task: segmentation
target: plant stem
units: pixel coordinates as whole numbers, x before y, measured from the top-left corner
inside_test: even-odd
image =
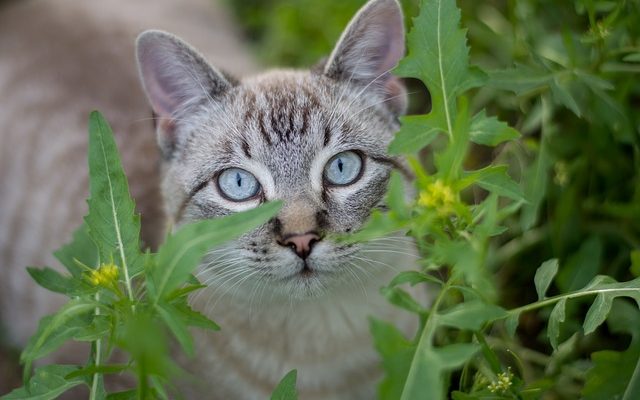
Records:
[[[102,340],[98,338],[94,343],[93,349],[94,355],[94,365],[97,367],[101,364],[101,346]],[[101,376],[96,372],[93,376],[89,400],[97,400],[98,383]],[[99,307],[95,307],[95,314],[96,316],[100,315],[100,311]],[[98,303],[100,299],[99,293],[95,293],[95,299]]]
[[[569,299],[610,292],[624,292],[637,293],[640,289],[636,288],[610,288],[605,289],[594,289],[590,290],[573,292],[568,294],[554,296],[550,298],[513,309],[508,311],[508,314],[518,314],[530,311],[553,304],[563,299]],[[506,318],[510,315],[507,315],[502,318]]]
[[[639,358],[635,368],[634,372],[626,389],[624,395],[623,400],[632,400],[640,398],[640,358]]]
[[[437,311],[450,286],[450,281],[447,281],[442,288],[435,300],[430,313],[429,313],[417,346],[415,352],[409,371],[408,375],[403,388],[401,400],[408,400],[410,395],[407,389],[419,385],[419,377],[415,375],[419,355],[425,353],[425,347],[429,345],[435,332],[437,315]]]

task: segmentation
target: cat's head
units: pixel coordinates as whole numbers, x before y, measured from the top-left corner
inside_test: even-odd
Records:
[[[208,64],[196,51],[174,36],[158,31],[148,31],[139,36],[137,49],[140,72],[146,92],[158,120],[158,136],[163,158],[163,192],[168,214],[175,224],[220,216],[254,207],[264,201],[279,199],[285,204],[275,219],[220,249],[213,250],[204,266],[204,277],[215,285],[234,285],[242,280],[252,286],[264,284],[273,292],[288,296],[306,297],[318,294],[373,267],[363,263],[358,246],[337,244],[325,238],[327,234],[348,232],[359,229],[373,209],[381,205],[391,170],[398,162],[386,154],[387,147],[398,127],[398,116],[404,112],[407,97],[401,83],[389,72],[404,54],[404,35],[401,9],[396,0],[371,0],[353,18],[326,62],[311,71],[277,70],[240,81],[227,76]]]

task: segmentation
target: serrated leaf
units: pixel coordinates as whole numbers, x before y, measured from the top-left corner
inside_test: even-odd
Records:
[[[99,261],[99,257],[97,247],[89,235],[87,226],[83,223],[73,234],[71,242],[54,252],[54,255],[74,277],[79,278],[82,276],[83,270],[78,263],[79,262],[85,265],[92,267],[97,265]]]
[[[470,129],[470,140],[475,143],[490,146],[496,146],[503,142],[516,139],[521,136],[519,132],[504,122],[500,121],[495,117],[487,117],[484,109],[472,118]]]
[[[459,183],[459,188],[461,189],[473,183],[490,192],[502,196],[518,201],[525,201],[524,195],[520,186],[515,182],[511,178],[507,172],[507,165],[493,165],[474,171],[465,172]]]
[[[453,0],[431,0],[422,2],[419,15],[414,19],[413,27],[409,33],[407,39],[409,52],[407,56],[401,60],[395,72],[401,76],[417,78],[423,81],[431,94],[432,108],[430,115],[430,126],[444,129],[449,135],[453,136],[453,123],[456,118],[456,97],[479,80],[474,75],[469,73],[468,50],[466,43],[465,31],[459,27],[460,19],[460,12]]]
[[[285,375],[275,389],[271,397],[271,400],[297,400],[298,397],[296,389],[297,372],[296,370],[292,370]]]
[[[565,321],[566,298],[562,298],[561,300],[557,302],[552,311],[550,315],[547,330],[547,334],[551,344],[554,350],[557,350],[560,334],[560,324]]]
[[[480,301],[467,301],[459,304],[453,307],[446,312],[439,315],[438,319],[441,324],[461,329],[477,331],[487,322],[491,322],[506,316],[507,311],[500,307],[495,305],[484,303]]]
[[[129,292],[131,292],[131,278],[140,272],[143,268],[143,259],[139,244],[140,230],[140,218],[135,209],[135,205],[132,199],[112,131],[107,122],[101,114],[95,111],[90,114],[89,125],[89,172],[90,194],[88,201],[89,211],[85,219],[89,235],[97,245],[101,263],[105,263],[113,261],[120,269]]]
[[[481,176],[476,180],[476,184],[486,190],[496,194],[502,196],[518,201],[525,201],[524,195],[520,186],[508,175],[506,166],[493,166],[489,167],[492,172]]]
[[[390,154],[415,154],[435,140],[440,132],[444,131],[441,127],[431,126],[431,116],[418,115],[416,116],[405,116],[400,118],[401,124],[401,128],[390,144],[388,150]]]
[[[600,325],[605,321],[611,309],[614,297],[610,296],[606,293],[599,293],[596,297],[596,299],[589,309],[587,313],[583,324],[584,334],[587,335],[593,332]]]
[[[54,269],[47,267],[41,269],[33,267],[27,267],[27,271],[32,278],[41,286],[53,292],[64,294],[70,297],[85,293],[91,292],[91,288],[78,279],[68,276],[64,276]]]
[[[0,399],[5,400],[52,400],[57,398],[70,389],[79,385],[87,383],[82,376],[70,379],[65,379],[65,376],[77,370],[80,367],[65,365],[48,365],[48,366],[37,368],[33,376],[25,387],[14,390]]]
[[[538,296],[538,300],[543,300],[550,285],[553,279],[557,273],[559,265],[557,259],[551,259],[542,263],[540,267],[537,270],[535,275],[534,280],[535,285]]]
[[[233,239],[248,231],[261,225],[276,214],[281,206],[281,202],[270,202],[250,210],[215,219],[196,222],[183,227],[175,234],[169,237],[159,250],[156,259],[157,265],[148,272],[147,281],[147,288],[152,299],[165,299],[179,286],[185,283],[193,271],[199,264],[206,252],[216,246]]]

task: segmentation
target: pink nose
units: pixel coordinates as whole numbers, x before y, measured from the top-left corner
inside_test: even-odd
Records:
[[[282,245],[291,247],[295,251],[298,256],[304,259],[310,254],[312,247],[320,238],[317,234],[313,233],[305,233],[307,234],[292,235],[283,240]]]

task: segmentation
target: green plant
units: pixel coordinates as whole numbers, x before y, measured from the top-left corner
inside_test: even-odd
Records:
[[[28,268],[30,274],[43,288],[69,296],[70,300],[56,313],[42,319],[36,332],[22,353],[25,386],[6,395],[2,399],[53,399],[75,386],[86,385],[89,389],[88,399],[142,399],[169,398],[172,376],[180,372],[169,353],[169,333],[188,356],[193,356],[194,349],[189,327],[218,330],[215,323],[189,306],[186,296],[203,287],[191,274],[208,250],[261,224],[276,213],[279,208],[278,202],[268,203],[249,211],[214,220],[207,220],[188,225],[168,237],[157,253],[142,253],[139,242],[140,218],[136,214],[111,130],[101,115],[95,111],[90,117],[89,156],[90,187],[89,210],[82,227],[76,231],[72,241],[55,254],[69,274],[62,274],[50,268]],[[31,377],[33,361],[52,353],[68,340],[91,343],[90,358],[84,366],[49,365],[36,369]],[[104,376],[110,374],[131,374],[137,379],[136,387],[124,392],[106,394]],[[116,348],[125,354],[124,363],[112,363],[111,356]]]
[[[425,0],[409,34],[409,53],[396,69],[397,74],[422,80],[431,93],[432,109],[428,115],[406,117],[389,151],[409,155],[419,195],[413,203],[405,204],[399,177],[393,178],[387,200],[390,212],[375,214],[366,228],[348,240],[363,240],[400,229],[407,229],[421,249],[421,271],[402,273],[381,291],[392,303],[417,314],[421,326],[415,338],[407,339],[394,327],[374,319],[371,328],[387,374],[379,389],[380,399],[444,398],[450,394],[454,399],[513,398],[540,398],[553,394],[571,397],[636,399],[639,395],[640,366],[637,339],[640,326],[625,322],[620,310],[627,312],[626,318],[636,321],[640,304],[640,277],[618,283],[612,276],[597,275],[601,246],[598,239],[586,239],[576,256],[560,269],[557,258],[546,261],[537,269],[534,280],[538,301],[507,310],[493,278],[508,260],[498,247],[505,237],[523,235],[537,222],[547,189],[552,145],[547,143],[556,127],[551,116],[564,106],[580,118],[591,105],[600,111],[616,109],[621,121],[611,128],[617,136],[629,126],[624,110],[607,92],[614,86],[591,71],[573,65],[565,70],[542,57],[534,58],[542,72],[526,65],[487,74],[469,63],[465,33],[459,26],[460,14],[453,0]],[[465,94],[481,85],[506,90],[541,101],[539,111],[528,118],[538,118],[542,136],[538,156],[521,176],[523,189],[508,177],[506,165],[498,165],[500,161],[512,164],[519,158],[509,156],[518,132],[482,111],[472,114]],[[610,331],[630,334],[633,340],[625,352],[594,352],[590,369],[576,366],[576,343],[596,330],[610,316]],[[513,339],[521,314],[554,305],[550,314],[536,314],[546,320],[546,330],[552,354],[525,348]],[[473,171],[464,167],[474,161],[467,151],[500,145],[499,159]],[[428,284],[438,287],[438,294],[430,307],[417,301],[400,285]],[[636,204],[617,208],[627,228],[625,238],[637,247]],[[609,136],[603,129],[610,119],[588,121],[593,136]],[[433,155],[427,169],[414,155],[428,145]],[[616,361],[620,363],[614,384],[602,378]],[[560,295],[545,297],[555,276]],[[563,322],[575,334],[561,344]],[[563,392],[557,388],[568,380],[582,382]],[[522,360],[536,356],[539,364],[549,364],[546,370]],[[607,20],[610,24],[625,6],[622,2]],[[596,95],[589,104],[581,96],[586,90]],[[576,312],[577,306],[587,306],[586,316]],[[631,270],[637,269],[635,259],[632,255]],[[638,133],[630,130],[627,139]],[[609,57],[598,53],[596,59]],[[487,94],[476,91],[476,97]],[[481,104],[475,97],[471,103]]]

